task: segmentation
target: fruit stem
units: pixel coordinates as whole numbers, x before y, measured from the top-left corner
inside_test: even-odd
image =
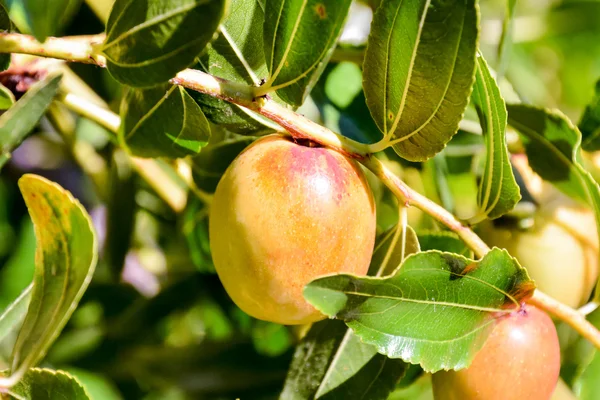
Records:
[[[394,194],[404,206],[415,206],[435,219],[442,223],[457,234],[473,251],[477,257],[482,257],[491,250],[484,241],[469,228],[464,225],[449,212],[441,206],[412,189],[401,180],[383,164],[380,160],[373,156],[369,156],[359,161],[378,177]]]
[[[483,257],[490,249],[470,228],[464,225],[449,212],[439,205],[409,187],[373,156],[370,145],[354,141],[336,133],[271,100],[267,96],[255,97],[256,88],[216,77],[197,70],[187,69],[178,73],[170,82],[229,102],[243,106],[264,116],[286,129],[293,137],[311,140],[338,151],[347,156],[356,159],[375,174],[396,196],[404,206],[415,206],[442,223],[457,234],[473,251],[479,257]],[[43,43],[39,43],[32,36],[13,33],[0,33],[0,53],[20,53],[92,64],[105,68],[105,59],[94,52],[103,36],[60,38],[49,38]],[[529,302],[565,321],[584,337],[600,349],[600,332],[586,319],[584,315],[537,290]],[[168,191],[175,190],[180,194],[183,188],[177,189],[173,180],[161,178],[168,176],[154,160],[131,158],[138,171],[177,212],[185,206],[185,196],[170,197],[174,192],[166,193],[164,184],[169,187]],[[84,100],[67,95],[62,98],[62,102],[72,110],[108,128],[115,134],[120,123],[119,117],[107,110]]]

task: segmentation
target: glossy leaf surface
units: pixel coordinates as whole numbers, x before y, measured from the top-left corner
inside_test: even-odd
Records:
[[[58,185],[36,175],[24,175],[18,182],[35,227],[37,244],[36,253],[36,265],[29,309],[13,350],[12,373],[18,375],[26,371],[41,359],[67,322],[91,280],[97,259],[97,243],[90,219],[85,210],[73,196]]]
[[[512,210],[520,199],[520,191],[512,171],[508,150],[506,146],[506,132],[507,116],[506,107],[497,84],[491,73],[483,56],[479,55],[477,59],[476,79],[471,99],[477,112],[485,139],[487,152],[483,174],[479,186],[477,200],[479,215],[475,217],[478,221],[486,218],[495,219]]]
[[[132,154],[143,157],[164,157],[175,158],[198,154],[203,146],[207,144],[210,134],[210,126],[202,111],[185,89],[175,85],[162,85],[149,89],[132,89],[128,91],[123,100],[120,113],[122,118],[121,126],[118,133],[120,141],[125,144]]]
[[[286,102],[295,106],[300,106],[318,79],[331,56],[347,14],[351,1],[347,0],[267,0],[265,8],[264,39],[264,51],[270,76],[266,85],[277,90],[277,94]]]
[[[375,13],[364,60],[363,83],[368,107],[375,122],[386,137],[395,141],[394,149],[402,157],[412,161],[424,161],[439,152],[457,131],[471,92],[475,71],[475,59],[478,37],[478,11],[474,0],[460,0],[448,1],[422,0],[407,2],[400,0],[383,0]]]
[[[227,0],[116,0],[114,4],[106,26],[107,37],[101,49],[107,60],[107,69],[118,82],[135,87],[147,87],[168,81],[178,72],[191,65],[210,40],[217,28],[224,13]]]
[[[435,251],[417,253],[408,257],[395,275],[386,278],[358,277],[350,275],[339,275],[321,278],[313,281],[305,289],[304,294],[308,301],[328,316],[343,320],[363,342],[376,346],[379,352],[393,358],[401,358],[405,361],[419,364],[427,371],[462,368],[468,366],[492,329],[494,319],[509,307],[513,309],[533,293],[534,285],[523,268],[504,250],[494,249],[478,262],[454,254]]]

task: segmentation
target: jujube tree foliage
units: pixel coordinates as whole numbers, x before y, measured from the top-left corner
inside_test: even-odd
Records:
[[[600,89],[585,81],[587,107],[578,110],[578,124],[539,95],[552,89],[527,84],[539,74],[520,58],[525,50],[545,58],[544,47],[520,48],[517,41],[541,34],[515,16],[516,2],[464,0],[367,1],[335,0],[10,0],[0,7],[0,203],[0,264],[0,398],[31,399],[277,398],[284,399],[548,399],[551,395],[597,399],[600,335],[598,272],[600,213]],[[593,5],[566,5],[553,9],[560,27],[563,8],[576,10],[585,34],[596,35]],[[502,25],[490,20],[498,3],[504,11]]]

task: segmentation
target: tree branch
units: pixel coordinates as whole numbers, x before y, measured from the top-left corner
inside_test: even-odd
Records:
[[[268,96],[255,98],[255,88],[226,80],[195,70],[187,69],[178,73],[170,82],[196,91],[243,106],[260,114],[282,126],[294,137],[308,139],[339,151],[347,156],[358,160],[375,174],[398,198],[406,206],[415,206],[442,223],[457,234],[474,252],[478,257],[483,257],[490,249],[471,229],[465,226],[446,210],[409,187],[390,171],[372,154],[370,145],[357,142],[335,133],[320,125],[268,99]],[[18,34],[5,33],[0,35],[0,53],[22,53],[105,66],[104,58],[94,53],[99,36],[84,41],[80,38],[49,38],[42,45],[30,36]],[[566,322],[582,335],[600,348],[600,332],[579,312],[536,290],[530,302]],[[75,110],[100,123],[101,115],[94,110],[85,110],[66,97],[62,99]],[[114,127],[116,121],[110,117],[104,125]],[[148,166],[139,164],[140,170],[148,173]],[[140,159],[142,163],[150,161]]]

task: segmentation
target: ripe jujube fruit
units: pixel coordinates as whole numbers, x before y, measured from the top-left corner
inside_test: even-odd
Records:
[[[524,306],[521,310],[511,313],[496,320],[494,328],[483,347],[476,355],[472,363],[468,368],[457,371],[442,371],[432,375],[435,400],[549,400],[556,386],[560,370],[560,349],[556,330],[549,316],[542,311],[532,306]]]
[[[516,156],[513,161],[524,180],[528,189],[538,204],[533,217],[533,226],[524,229],[508,226],[499,226],[489,222],[483,225],[479,235],[490,245],[504,248],[524,266],[539,289],[560,301],[572,307],[578,307],[587,301],[598,277],[598,239],[595,218],[593,211],[577,203],[543,180],[530,169],[524,156]]]
[[[216,270],[226,290],[234,302],[247,313],[259,319],[285,324],[302,324],[324,319],[323,315],[306,302],[302,293],[304,285],[321,275],[341,272],[365,275],[372,255],[376,229],[375,204],[365,177],[357,163],[330,149],[302,145],[282,136],[272,135],[258,140],[242,152],[228,168],[218,185],[211,206],[209,229],[211,250]]]

